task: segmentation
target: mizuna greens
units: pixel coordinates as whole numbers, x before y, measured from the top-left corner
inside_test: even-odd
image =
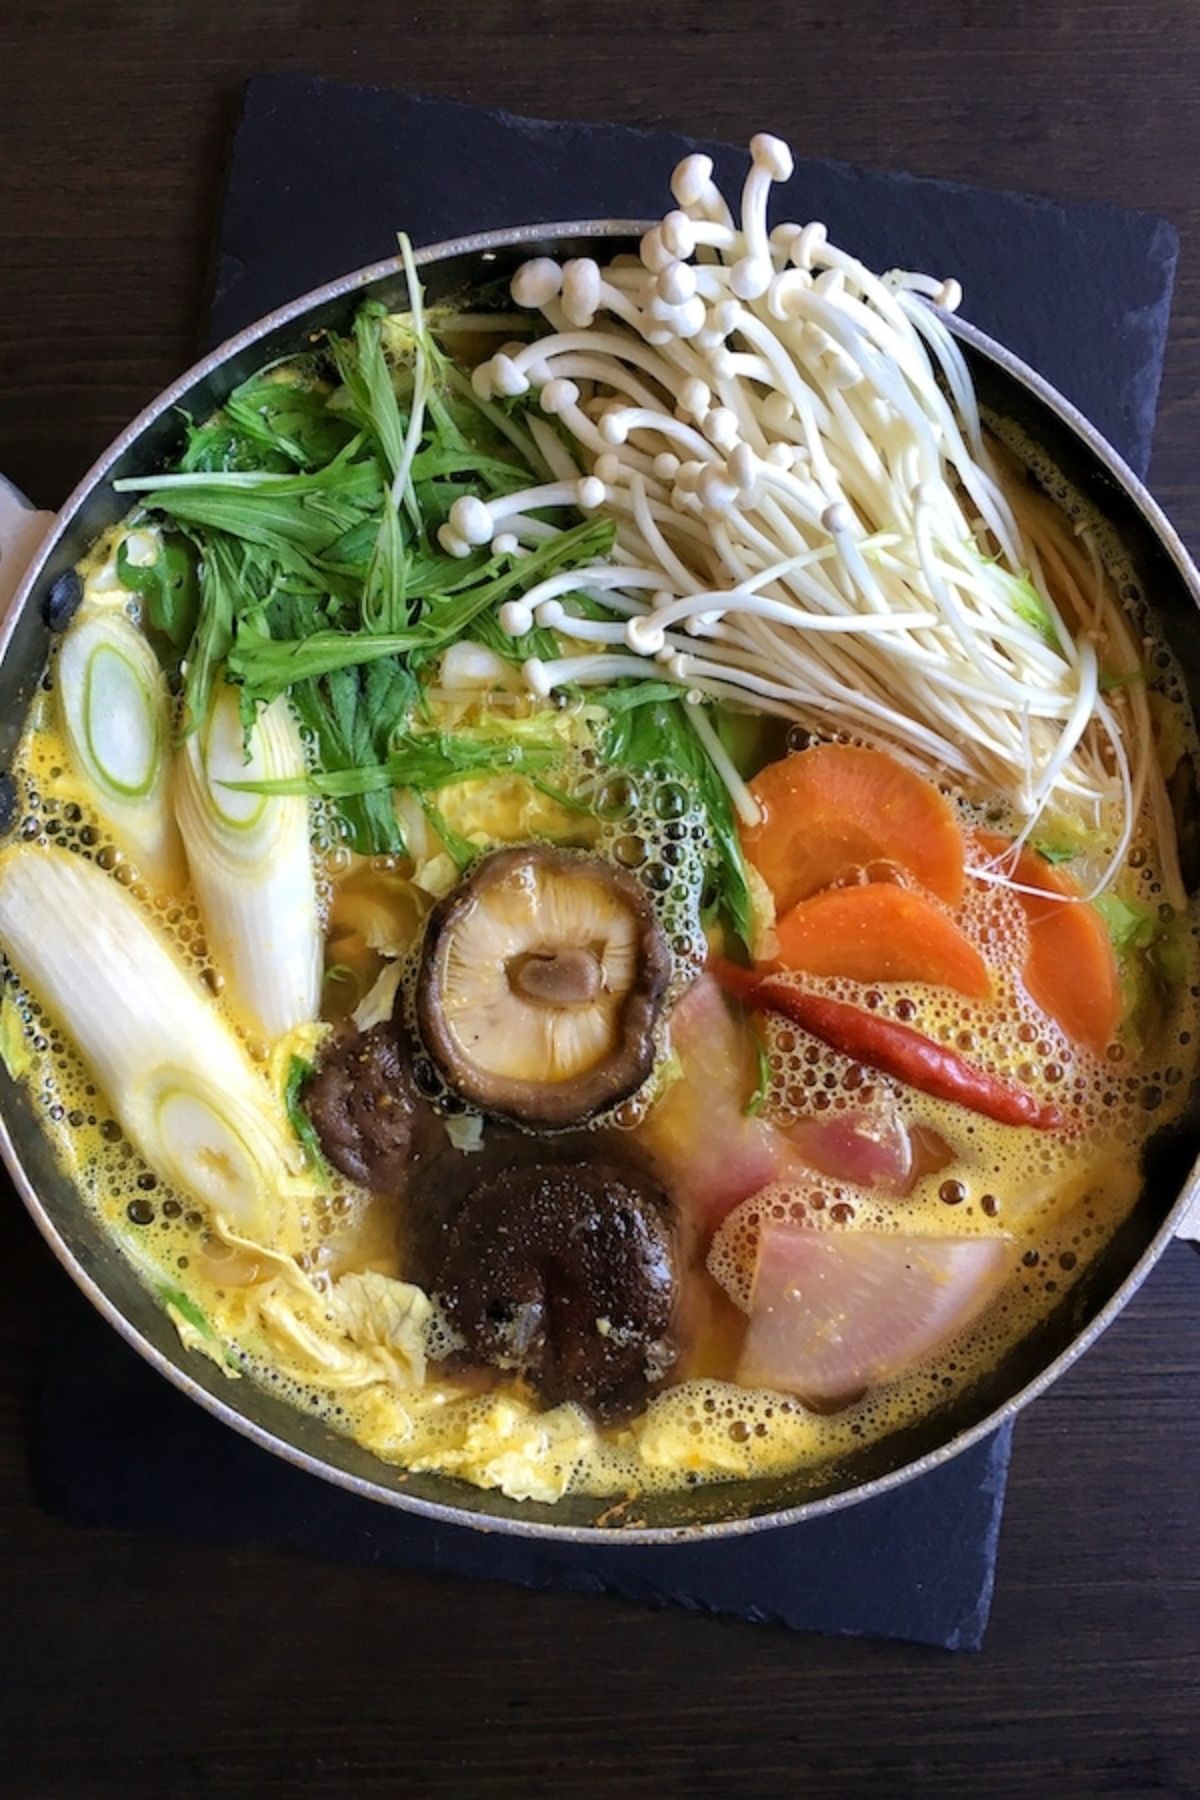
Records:
[[[177,470],[122,481],[148,520],[169,526],[154,561],[136,572],[149,624],[177,641],[184,614],[163,602],[182,554],[191,554],[199,597],[190,640],[181,658],[184,732],[193,732],[210,707],[219,668],[237,685],[247,727],[257,709],[287,695],[316,752],[306,791],[334,801],[350,848],[361,853],[401,852],[404,832],[389,797],[396,787],[423,793],[494,770],[542,773],[556,760],[554,744],[523,744],[504,728],[459,742],[421,728],[419,674],[452,645],[473,641],[514,662],[558,655],[562,638],[543,625],[514,634],[500,623],[504,606],[549,583],[584,618],[608,615],[592,598],[574,592],[573,570],[612,553],[616,536],[612,521],[585,517],[561,529],[548,523],[528,481],[543,467],[532,437],[501,429],[496,413],[454,370],[420,304],[402,321],[370,302],[360,310],[351,337],[332,339],[323,358],[276,365],[239,386],[215,418],[192,428]],[[682,693],[638,682],[628,692],[635,705],[656,698],[654,725],[702,782],[714,817],[715,903],[744,942],[751,928],[745,871],[727,795],[689,721]],[[466,496],[497,509],[520,490],[521,513],[510,512],[507,540],[451,556],[441,542],[452,508]],[[605,754],[621,751],[625,690],[617,686]],[[300,778],[246,775],[263,794],[299,794]],[[546,504],[562,507],[562,488],[542,483]],[[518,461],[521,443],[537,461]]]

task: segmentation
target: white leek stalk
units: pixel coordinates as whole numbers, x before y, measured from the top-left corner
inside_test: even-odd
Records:
[[[197,980],[188,974],[129,893],[95,865],[67,852],[19,845],[0,859],[0,941],[20,975],[75,1042],[129,1138],[149,1166],[166,1182],[259,1243],[290,1250],[298,1246],[298,1205],[305,1190],[300,1158],[281,1104]]]
[[[159,889],[174,890],[183,884],[185,864],[169,797],[170,700],[164,675],[145,637],[121,609],[104,605],[84,607],[65,634],[58,662],[57,689],[63,728],[74,770],[85,779],[94,803],[140,875]]]
[[[321,947],[307,801],[302,795],[264,795],[229,785],[305,776],[304,750],[286,700],[281,697],[260,712],[250,735],[248,758],[236,690],[224,684],[217,690],[207,721],[186,742],[177,758],[176,811],[212,958],[228,982],[224,998],[236,1019],[254,1039],[269,1042],[316,1017],[320,997]]]

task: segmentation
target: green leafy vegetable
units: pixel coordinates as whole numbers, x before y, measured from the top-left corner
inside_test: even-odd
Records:
[[[784,734],[778,720],[740,708],[719,706],[713,709],[713,723],[722,746],[739,774],[747,779],[781,753]]]
[[[554,633],[548,629],[537,626],[516,639],[503,630],[495,614],[485,614],[477,619],[471,629],[472,638],[503,658],[519,666],[532,657],[549,661],[559,655],[559,643]]]
[[[222,534],[267,551],[281,569],[306,578],[318,590],[338,561],[334,551],[346,534],[376,515],[383,502],[383,476],[375,458],[352,459],[359,442],[353,439],[334,461],[317,471],[293,474],[247,471],[238,473],[186,474],[158,478],[141,502],[148,511],[166,514],[185,527]],[[141,492],[148,484],[137,479],[115,483],[120,491]]]
[[[142,599],[146,624],[152,634],[166,640],[172,654],[171,660],[178,661],[190,642],[196,626],[200,605],[196,555],[187,540],[176,536],[165,536],[157,548],[157,555],[151,564],[134,563],[129,557],[127,541],[122,540],[117,553],[117,573],[123,585]]]
[[[1188,923],[1168,907],[1163,911],[1123,899],[1109,892],[1099,895],[1093,903],[1104,919],[1118,957],[1124,959],[1142,953],[1156,976],[1166,985],[1174,985],[1186,979]]]
[[[230,675],[244,683],[257,699],[269,699],[301,680],[318,678],[335,670],[357,666],[378,658],[440,648],[462,635],[478,617],[512,595],[522,593],[552,572],[608,553],[616,530],[609,521],[583,523],[545,542],[506,569],[499,569],[501,558],[490,559],[479,572],[485,578],[472,585],[439,595],[428,593],[421,617],[408,629],[393,633],[376,633],[369,630],[322,630],[302,638],[279,641],[263,635],[240,634],[229,660]]]
[[[478,853],[476,846],[451,826],[442,813],[424,792],[417,791],[417,799],[428,822],[460,872],[464,871],[476,860]]]
[[[216,414],[204,424],[188,423],[187,445],[177,469],[184,473],[287,472],[294,469],[313,469],[333,460],[353,435],[355,427],[332,408],[329,384],[313,376],[305,361],[291,360],[264,368],[236,387]]]
[[[712,873],[711,892],[705,896],[708,907],[748,947],[753,937],[753,908],[737,825],[729,793],[689,721],[685,699],[676,686],[668,697],[650,697],[654,690],[666,684],[636,683],[616,692],[622,696],[614,707],[611,690],[606,696],[610,718],[603,746],[604,757],[615,767],[632,771],[657,769],[663,777],[679,781],[702,803],[708,819]]]
[[[187,428],[187,446],[176,468],[178,473],[195,473],[286,472],[289,465],[283,456],[235,430],[221,413],[199,427],[189,421]]]
[[[1123,1005],[1123,1033],[1139,1040],[1159,1025],[1169,998],[1188,978],[1190,929],[1187,919],[1166,908],[1163,912],[1107,891],[1092,902],[1105,921],[1119,962]]]
[[[753,1030],[753,1038],[756,1057],[756,1082],[745,1108],[746,1116],[755,1117],[760,1113],[770,1091],[772,1075],[770,1059],[767,1048],[758,1032]]]
[[[290,1058],[284,1089],[284,1102],[289,1121],[314,1171],[323,1178],[332,1177],[314,1127],[301,1101],[301,1091],[314,1073],[314,1065],[304,1058],[294,1055]]]
[[[1111,891],[1098,895],[1093,903],[1105,921],[1117,955],[1122,958],[1133,951],[1149,949],[1160,932],[1160,923],[1155,913],[1141,903],[1126,901]]]
[[[257,373],[232,392],[222,410],[223,415],[243,436],[303,470],[318,467],[334,459],[353,435],[353,427],[330,408],[330,391],[326,383],[317,382],[292,363]]]
[[[658,704],[675,705],[680,699],[679,684],[661,681],[642,680],[608,688],[589,688],[578,691],[587,699],[602,706],[614,721],[637,709]]]
[[[408,623],[408,579],[409,559],[405,548],[399,513],[389,494],[384,496],[382,515],[366,575],[363,598],[363,620],[368,631],[384,634],[396,634]]]
[[[200,1307],[181,1289],[165,1286],[160,1289],[160,1298],[165,1306],[173,1307],[189,1325],[203,1336],[214,1343],[218,1341],[216,1333]]]
[[[205,540],[201,556],[199,584],[200,607],[186,662],[184,681],[185,712],[183,730],[187,736],[207,717],[217,676],[231,645],[235,614],[245,566],[236,546],[219,536]]]
[[[1014,611],[1026,623],[1033,627],[1048,645],[1059,648],[1059,635],[1045,602],[1027,572],[1021,578],[1009,577],[1007,583]]]
[[[394,737],[403,730],[416,693],[416,681],[410,672],[393,657],[363,666],[335,671],[320,680],[300,683],[290,693],[301,722],[313,733],[320,768],[330,776],[385,762]],[[361,854],[384,854],[404,851],[404,839],[387,790],[369,790],[361,794],[340,795],[339,811],[350,847]]]
[[[1076,859],[1080,853],[1079,847],[1054,843],[1040,839],[1031,841],[1031,846],[1043,860],[1055,866],[1068,863]]]
[[[160,1301],[173,1319],[185,1348],[195,1348],[210,1356],[212,1360],[233,1373],[241,1372],[238,1358],[219,1336],[200,1307],[182,1289],[163,1285],[159,1290]]]
[[[382,329],[385,312],[381,306],[369,303],[360,308],[354,324],[353,343],[335,339],[331,346],[345,387],[349,410],[357,425],[370,434],[391,476],[395,476],[403,457],[405,430],[390,369],[382,348]]]
[[[0,1060],[13,1080],[19,1080],[32,1068],[34,1059],[21,1016],[11,991],[6,991],[0,1005]]]
[[[560,759],[559,745],[527,746],[508,738],[464,738],[438,732],[412,736],[383,761],[339,770],[321,769],[301,778],[266,781],[229,782],[225,785],[235,790],[269,794],[313,794],[339,799],[411,787],[419,796],[459,781],[499,773],[510,774],[541,770]]]

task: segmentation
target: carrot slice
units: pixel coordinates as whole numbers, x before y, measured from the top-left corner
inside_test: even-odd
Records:
[[[1089,904],[1018,893],[1029,929],[1029,949],[1023,972],[1024,985],[1033,1001],[1062,1027],[1069,1037],[1102,1055],[1115,1034],[1122,1012],[1119,972],[1108,931],[1099,913]],[[1023,847],[1009,873],[1016,882],[1051,896],[1077,897],[1081,890],[1073,881],[1031,849]],[[975,842],[987,858],[998,858],[1011,849],[1010,840],[994,833],[979,833]]]
[[[779,961],[789,968],[817,975],[842,976],[860,982],[916,982],[951,988],[969,996],[985,998],[991,990],[988,972],[982,957],[965,933],[934,901],[917,892],[893,884],[877,883],[828,890],[796,905],[778,923]]]
[[[818,745],[766,766],[749,784],[765,815],[759,825],[743,830],[743,849],[770,887],[781,913],[825,887],[879,864],[898,866],[948,905],[957,906],[963,891],[964,840],[954,809],[937,788],[883,750],[847,745]]]

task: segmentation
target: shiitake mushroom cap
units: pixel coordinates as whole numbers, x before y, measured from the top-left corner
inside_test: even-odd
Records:
[[[680,1280],[677,1217],[668,1196],[647,1173],[609,1154],[588,1155],[589,1145],[553,1150],[515,1133],[454,1179],[435,1166],[425,1186],[438,1190],[430,1206],[421,1205],[411,1247],[416,1278],[438,1297],[463,1340],[469,1365],[489,1367],[523,1378],[546,1404],[575,1403],[606,1424],[637,1414],[679,1356],[673,1330]]]
[[[364,1031],[345,1028],[327,1043],[300,1097],[328,1162],[348,1178],[376,1192],[391,1193],[403,1190],[413,1166],[437,1141],[436,1121],[413,1084],[410,1055],[391,1022],[384,1022]]]
[[[488,854],[433,911],[428,922],[416,989],[416,1017],[421,1038],[447,1084],[473,1107],[527,1125],[558,1130],[586,1120],[633,1094],[651,1074],[656,1054],[655,1031],[670,978],[671,958],[666,936],[647,892],[634,877],[599,857],[541,844],[529,844]],[[538,1079],[504,1072],[472,1058],[469,1041],[469,1011],[449,1018],[446,1005],[447,965],[457,934],[479,907],[494,903],[508,885],[541,877],[580,884],[582,907],[584,887],[596,888],[633,924],[636,958],[631,980],[614,1009],[615,1040],[592,1064],[560,1079]],[[564,943],[535,937],[507,959],[505,967],[515,1006],[576,1007],[598,1004],[584,963],[590,951],[585,932]],[[601,997],[611,1005],[611,989]]]

